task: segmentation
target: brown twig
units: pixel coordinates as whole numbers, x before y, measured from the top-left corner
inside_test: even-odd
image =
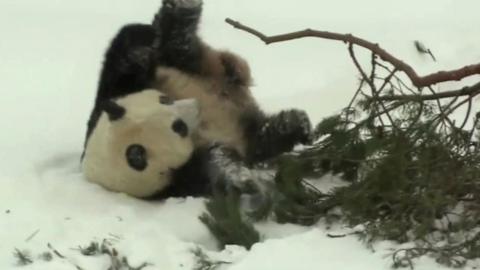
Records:
[[[436,100],[436,104],[440,114],[442,115],[443,119],[445,119],[451,127],[454,127],[455,125],[449,117],[448,115],[445,115],[444,109],[442,106],[440,99],[437,98]],[[426,88],[434,95],[436,95],[437,94],[434,89],[430,86]],[[458,96],[457,95],[453,101],[452,99],[452,102],[447,105],[450,106],[454,104],[458,98]],[[448,108],[447,106],[446,108]],[[423,102],[422,103],[423,105]]]
[[[399,76],[395,74],[393,77],[395,79],[398,86],[396,87],[403,92],[403,87],[404,88],[408,90],[408,91],[414,94],[416,94],[416,92],[410,87],[405,83],[403,81]],[[393,70],[397,70],[398,72],[398,69],[394,68],[395,69],[390,69],[388,66],[383,64],[384,63],[377,62],[377,65],[383,69],[390,74],[392,71]],[[393,88],[395,88],[392,82],[387,83]]]
[[[377,97],[377,101],[395,101],[399,100],[412,101],[424,101],[455,97],[456,96],[465,96],[467,95],[473,97],[480,94],[480,82],[471,86],[462,88],[457,90],[447,91],[439,93],[432,94],[426,95],[388,95]]]
[[[339,235],[335,234],[329,234],[331,233],[327,234],[327,237],[332,238],[342,238],[347,236],[347,234],[337,234]]]
[[[375,57],[372,53],[372,73],[370,77],[368,77],[360,64],[357,59],[354,50],[353,45],[354,44],[350,43],[348,49],[350,56],[356,67],[360,73],[364,81],[366,81],[369,86],[370,86],[373,98],[378,97],[379,93],[376,88],[373,78],[375,77]],[[396,129],[398,129],[397,128],[394,121],[386,107],[384,103],[383,102],[379,102],[381,107],[385,111],[388,119],[389,120],[391,125]],[[382,126],[386,126],[385,125],[381,117],[378,118],[378,119]],[[378,108],[374,108],[375,111],[378,112]],[[376,107],[375,104],[374,107]]]
[[[378,93],[381,93],[390,82],[393,77],[394,77],[396,72],[397,72],[397,69],[393,69],[387,77],[385,77],[384,81],[381,87],[379,88]]]
[[[472,99],[471,96],[468,100],[467,114],[466,112],[464,120],[462,123],[459,127],[460,130],[463,130],[467,123],[470,118],[470,116],[472,108]]]
[[[361,92],[363,87],[363,85],[365,82],[364,78],[360,79],[359,85],[355,93],[349,103],[347,107],[346,108],[347,116],[347,120],[350,113],[353,109],[354,102],[356,101],[358,96]]]
[[[309,29],[283,34],[271,36],[268,36],[252,28],[242,24],[227,17],[226,22],[236,28],[249,33],[257,37],[267,44],[269,44],[297,39],[308,37],[314,37],[332,40],[341,41],[345,43],[357,45],[377,54],[383,60],[390,63],[399,70],[405,72],[412,82],[417,87],[422,87],[431,85],[442,82],[451,81],[458,81],[469,76],[476,75],[480,75],[480,63],[466,66],[458,69],[446,71],[441,71],[423,76],[419,76],[413,68],[401,60],[395,57],[379,46],[379,45],[357,37],[351,34],[343,34],[325,31],[321,31]]]

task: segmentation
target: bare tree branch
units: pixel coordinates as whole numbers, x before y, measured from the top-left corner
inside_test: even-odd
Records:
[[[474,75],[480,75],[480,63],[469,65],[458,69],[446,71],[441,71],[423,76],[419,76],[413,68],[401,60],[395,57],[383,49],[377,44],[368,41],[357,37],[351,34],[343,34],[331,32],[308,29],[300,31],[272,36],[268,36],[252,28],[242,24],[227,17],[226,22],[236,28],[252,34],[260,39],[268,45],[269,44],[297,39],[308,37],[314,37],[345,42],[345,43],[357,45],[371,51],[379,56],[383,60],[392,64],[398,70],[405,72],[415,86],[420,87],[429,86],[437,83],[449,81],[458,81],[464,78]]]
[[[352,43],[350,43],[348,48],[349,52],[350,55],[355,65],[362,76],[363,80],[367,82],[369,85],[371,89],[373,98],[378,97],[379,93],[376,88],[373,78],[375,77],[375,61],[374,54],[372,54],[372,72],[370,78],[368,77],[360,64],[357,59],[355,55],[354,49]],[[397,128],[391,116],[384,103],[383,102],[379,102],[383,110],[386,111],[387,118],[389,119],[391,125],[395,128]],[[383,127],[385,125],[381,117],[378,118]],[[373,110],[378,111],[378,110],[375,105]]]
[[[480,94],[480,82],[471,86],[462,88],[457,90],[447,91],[439,93],[424,95],[387,95],[383,96],[375,97],[376,100],[381,101],[396,101],[400,100],[409,101],[422,101],[440,99],[445,98],[449,98],[459,96],[467,96],[473,97]]]

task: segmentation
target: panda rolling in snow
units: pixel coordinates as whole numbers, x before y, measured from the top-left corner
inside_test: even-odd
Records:
[[[274,115],[267,115],[262,112],[249,90],[251,80],[249,67],[243,59],[229,52],[214,50],[201,41],[196,33],[203,3],[198,0],[165,0],[151,25],[128,25],[121,29],[107,51],[101,75],[95,104],[88,124],[82,166],[86,178],[111,190],[125,193],[136,197],[204,195],[210,193],[213,186],[227,187],[231,185],[242,188],[243,180],[255,180],[257,176],[248,169],[247,165],[262,161],[292,149],[296,143],[308,143],[310,136],[310,123],[306,114],[298,110],[287,110]]]

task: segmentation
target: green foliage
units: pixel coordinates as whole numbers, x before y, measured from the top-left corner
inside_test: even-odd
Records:
[[[345,179],[351,181],[351,185],[336,189],[314,206],[324,210],[336,206],[342,209],[343,219],[352,226],[363,224],[365,228],[362,237],[369,242],[379,239],[388,239],[400,242],[413,241],[419,246],[411,249],[403,250],[403,256],[394,255],[394,266],[412,266],[411,259],[427,254],[435,257],[439,263],[459,267],[464,265],[466,259],[477,258],[480,254],[480,241],[472,240],[479,237],[475,233],[478,225],[480,190],[480,152],[478,146],[478,115],[475,116],[473,129],[468,130],[464,129],[469,113],[459,126],[448,117],[458,106],[451,107],[458,98],[453,98],[448,105],[431,101],[403,100],[380,103],[364,93],[364,98],[357,102],[357,108],[349,108],[340,114],[328,117],[317,125],[316,134],[319,139],[314,147],[299,155],[299,162],[309,162],[313,169],[321,174],[329,172],[342,175]],[[435,245],[439,241],[447,241],[448,244],[440,248]]]
[[[200,219],[209,229],[215,236],[222,248],[226,245],[234,244],[243,246],[249,249],[255,243],[260,242],[260,235],[255,229],[250,221],[242,214],[240,206],[240,197],[238,193],[233,191],[226,194],[218,192],[206,203],[208,214],[204,214],[199,217]]]
[[[92,241],[88,246],[84,247],[79,247],[78,249],[82,255],[87,256],[108,256],[110,259],[110,263],[109,270],[141,270],[150,266],[152,266],[152,264],[145,262],[138,266],[137,267],[131,266],[126,256],[121,255],[112,245],[108,240],[104,239],[104,240],[100,242],[96,241]],[[76,265],[75,265],[77,269],[84,269]]]
[[[23,266],[34,263],[29,252],[27,251],[20,251],[20,250],[15,248],[13,254],[17,261],[17,263],[19,266]]]
[[[317,190],[305,186],[302,181],[302,176],[305,171],[305,163],[299,162],[297,158],[291,157],[285,157],[279,161],[279,165],[277,173],[275,177],[276,189],[277,196],[276,194],[273,206],[273,210],[276,220],[281,223],[293,223],[305,225],[311,225],[317,222],[321,216],[321,212],[316,203],[319,199],[321,195]]]

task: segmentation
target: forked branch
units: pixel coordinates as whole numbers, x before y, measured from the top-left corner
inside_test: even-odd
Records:
[[[423,76],[419,76],[411,66],[399,59],[395,57],[382,48],[378,44],[373,43],[350,34],[343,34],[325,31],[321,31],[309,29],[283,34],[271,36],[268,36],[252,28],[242,24],[227,17],[226,22],[236,28],[249,33],[257,37],[267,44],[269,44],[297,39],[308,37],[315,37],[325,39],[340,41],[349,44],[353,44],[364,48],[378,55],[383,60],[393,65],[397,70],[405,72],[405,73],[416,87],[423,87],[433,85],[437,83],[449,81],[458,81],[473,75],[480,75],[480,63],[469,65],[455,70],[441,71]]]

